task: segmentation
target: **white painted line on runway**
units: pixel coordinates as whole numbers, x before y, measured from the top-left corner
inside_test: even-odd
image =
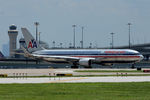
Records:
[[[129,76],[127,77],[66,77],[58,78],[60,77],[54,78],[55,77],[47,78],[0,78],[0,84],[4,84],[9,83],[7,84],[16,83],[76,83],[91,82],[150,82],[150,76]]]
[[[49,82],[50,83],[59,83],[62,82],[60,83],[66,82],[70,82],[80,80],[87,79],[89,78],[81,77],[75,77],[77,78],[66,79],[62,80],[58,80]]]

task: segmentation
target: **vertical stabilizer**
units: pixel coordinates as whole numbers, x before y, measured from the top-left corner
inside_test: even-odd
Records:
[[[23,35],[25,40],[28,51],[31,52],[35,51],[40,50],[42,49],[39,44],[38,41],[36,41],[29,31],[25,28],[21,28],[22,32]]]

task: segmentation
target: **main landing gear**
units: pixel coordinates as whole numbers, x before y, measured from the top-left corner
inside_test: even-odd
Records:
[[[132,64],[131,68],[134,69],[135,68],[135,64],[136,63]]]
[[[79,68],[78,67],[77,63],[73,63],[73,66],[72,64],[71,68],[75,69]]]

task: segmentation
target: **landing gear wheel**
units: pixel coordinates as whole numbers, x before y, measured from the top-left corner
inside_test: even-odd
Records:
[[[73,63],[73,67],[72,65],[71,68],[77,69],[78,67],[76,63]]]
[[[71,68],[76,69],[79,67],[77,65],[73,65],[72,67],[71,65]]]
[[[89,69],[93,67],[91,66],[87,66],[89,67],[83,67],[85,68],[89,68]]]

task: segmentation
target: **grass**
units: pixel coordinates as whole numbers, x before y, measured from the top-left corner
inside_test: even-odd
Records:
[[[148,82],[140,82],[138,83],[132,82],[130,83],[66,83],[40,84],[0,84],[0,100],[149,100],[150,96],[150,83]]]
[[[116,72],[121,73],[134,73],[132,72],[139,73],[144,71],[140,70],[77,70],[74,72],[90,72],[103,73],[113,73],[111,72],[118,73]]]

